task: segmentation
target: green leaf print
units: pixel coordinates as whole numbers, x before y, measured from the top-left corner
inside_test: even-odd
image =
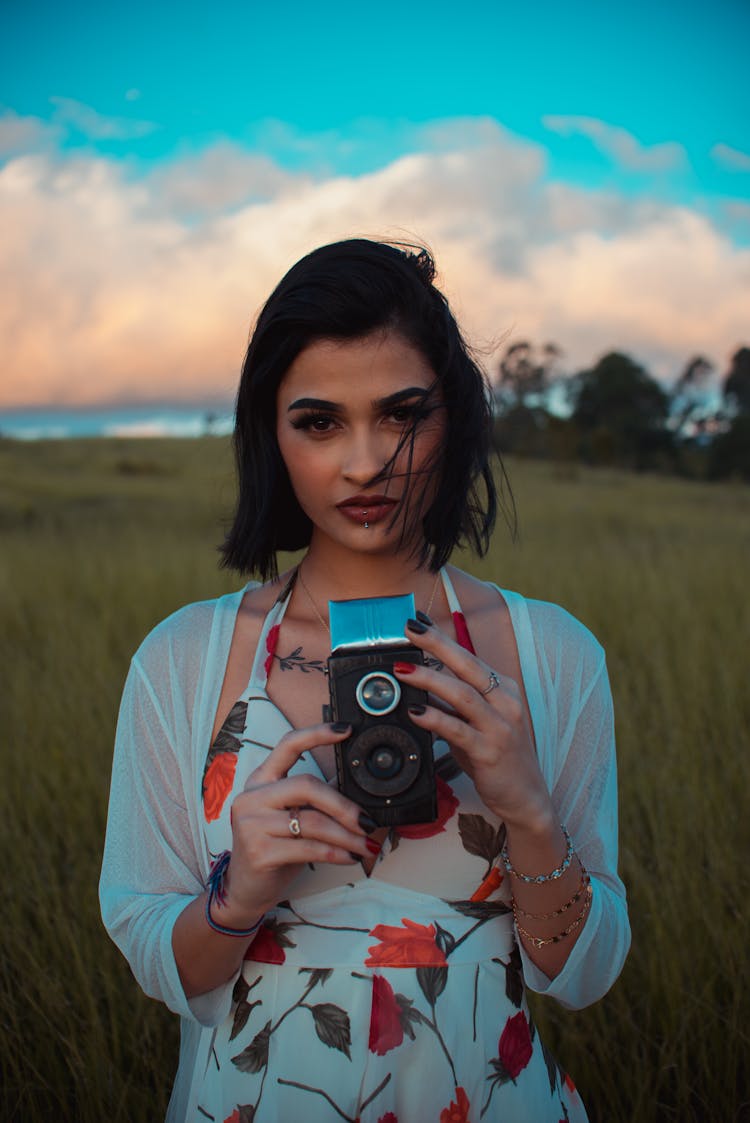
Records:
[[[316,1004],[310,1008],[313,1016],[317,1035],[324,1044],[343,1053],[351,1060],[350,1051],[351,1042],[349,1017],[343,1009],[331,1003]]]

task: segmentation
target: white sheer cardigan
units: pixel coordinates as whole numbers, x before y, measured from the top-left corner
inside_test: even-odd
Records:
[[[234,981],[189,1001],[182,987],[172,948],[172,925],[190,900],[202,891],[210,865],[202,824],[201,782],[242,591],[184,607],[155,627],[132,659],[119,712],[100,891],[103,922],[146,994],[160,1000],[181,1017],[180,1062],[167,1120],[185,1119],[208,1058],[214,1029],[229,1013]],[[562,972],[552,981],[521,952],[527,986],[571,1008],[582,1008],[603,996],[619,974],[631,943],[624,889],[617,872],[617,787],[612,703],[603,649],[582,623],[557,606],[499,589],[509,608],[542,771],[561,822],[565,824],[593,881],[591,912]]]

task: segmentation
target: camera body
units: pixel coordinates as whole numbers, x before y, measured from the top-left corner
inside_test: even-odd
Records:
[[[394,662],[423,663],[422,652],[405,640],[404,631],[407,620],[415,615],[414,596],[410,595],[329,602],[332,653],[327,662],[330,694],[330,719],[350,723],[352,735],[335,746],[338,788],[361,807],[381,826],[433,821],[437,815],[436,795],[431,734],[413,724],[407,711],[410,705],[426,703],[426,692],[398,680],[393,673]]]

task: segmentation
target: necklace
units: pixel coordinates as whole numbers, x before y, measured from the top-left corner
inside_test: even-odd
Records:
[[[303,578],[300,564],[297,568],[296,575],[298,580],[311,606],[316,617],[326,631],[330,632],[329,625],[320,612]],[[426,611],[428,617],[433,604],[441,575],[441,571],[437,572]]]

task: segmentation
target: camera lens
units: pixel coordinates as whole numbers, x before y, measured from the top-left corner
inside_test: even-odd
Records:
[[[380,780],[389,779],[396,775],[401,770],[403,763],[403,757],[400,751],[388,745],[375,746],[367,758],[366,766],[373,777]]]
[[[372,716],[380,716],[390,713],[398,704],[401,692],[400,685],[395,678],[383,671],[377,671],[366,675],[361,679],[356,688],[356,699],[361,709]]]

